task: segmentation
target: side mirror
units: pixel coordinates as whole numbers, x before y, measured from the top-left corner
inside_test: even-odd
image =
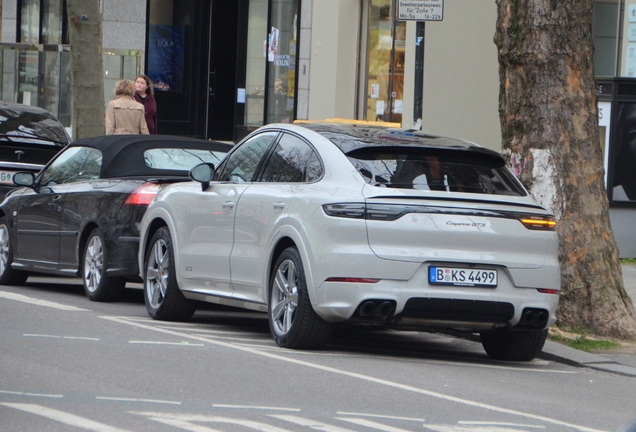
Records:
[[[197,165],[190,170],[189,174],[189,178],[202,184],[202,191],[204,191],[208,188],[209,184],[212,179],[214,172],[215,166],[211,163],[204,163]]]
[[[35,180],[35,175],[30,172],[18,172],[14,174],[13,179],[14,184],[18,186],[33,187]]]

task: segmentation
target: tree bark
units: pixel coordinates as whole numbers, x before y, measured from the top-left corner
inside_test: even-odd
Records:
[[[71,70],[73,139],[77,139],[105,134],[104,119],[104,105],[103,63],[101,46],[102,42],[100,0],[68,0],[67,4],[69,36],[71,48]]]
[[[497,0],[498,16],[495,36],[500,68],[500,96],[499,103],[503,152],[511,168],[536,200],[554,212],[558,222],[560,264],[562,273],[562,289],[557,314],[561,323],[600,335],[635,338],[636,334],[636,311],[624,288],[616,243],[610,226],[608,201],[604,181],[603,156],[599,138],[596,85],[593,69],[592,0]]]

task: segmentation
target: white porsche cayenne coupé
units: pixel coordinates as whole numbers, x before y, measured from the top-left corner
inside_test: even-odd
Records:
[[[531,360],[541,351],[550,325],[554,324],[560,286],[556,223],[551,213],[536,203],[506,167],[500,154],[466,141],[429,135],[422,132],[361,124],[306,123],[302,124],[273,124],[260,128],[234,147],[218,168],[204,163],[192,169],[191,178],[196,181],[170,185],[160,191],[144,215],[141,230],[139,260],[147,310],[153,318],[163,320],[189,320],[199,300],[267,312],[272,336],[280,347],[312,349],[323,347],[337,323],[415,330],[449,330],[479,334],[485,351],[494,359]]]

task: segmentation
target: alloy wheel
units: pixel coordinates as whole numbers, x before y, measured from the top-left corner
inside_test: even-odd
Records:
[[[160,307],[166,295],[169,276],[169,268],[170,258],[166,242],[162,239],[158,239],[155,243],[153,247],[147,262],[146,277],[145,288],[146,286],[146,295],[152,308],[156,309]]]
[[[0,225],[0,275],[4,274],[8,264],[10,243],[9,242],[9,234],[6,225]]]
[[[296,309],[298,305],[298,291],[296,265],[290,260],[284,260],[277,269],[272,289],[271,298],[272,307],[271,312],[272,316],[272,320],[276,333],[283,335],[287,334],[292,327]]]
[[[98,288],[102,278],[103,266],[103,245],[100,236],[92,236],[86,249],[84,261],[84,280],[86,289],[93,294]]]

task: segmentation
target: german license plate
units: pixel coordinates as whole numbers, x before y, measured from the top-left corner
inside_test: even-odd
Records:
[[[496,287],[498,282],[498,274],[497,270],[473,269],[429,266],[429,284],[480,287]]]
[[[13,185],[13,176],[16,172],[6,171],[0,171],[0,184],[9,184]]]

